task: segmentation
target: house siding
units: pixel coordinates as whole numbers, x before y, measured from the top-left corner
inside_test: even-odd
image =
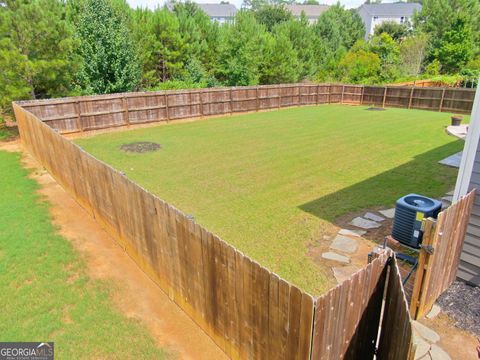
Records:
[[[477,189],[474,205],[472,209],[461,255],[460,260],[459,268],[457,276],[462,280],[475,285],[480,286],[480,143],[479,143],[476,150],[475,159],[469,185],[469,189]]]

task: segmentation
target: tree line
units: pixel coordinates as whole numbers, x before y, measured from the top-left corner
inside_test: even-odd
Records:
[[[209,17],[192,2],[172,2],[155,10],[130,8],[125,0],[0,0],[0,108],[7,112],[12,100],[161,89],[287,83],[305,80],[318,81],[339,81],[370,84],[444,74],[464,74],[478,77],[480,68],[480,4],[478,0],[424,0],[421,12],[415,14],[412,24],[385,23],[375,29],[375,34],[364,41],[365,29],[357,13],[338,4],[331,6],[312,25],[304,15],[296,20],[281,3],[258,0],[247,2],[248,7],[238,12],[232,22],[224,24],[210,21]]]

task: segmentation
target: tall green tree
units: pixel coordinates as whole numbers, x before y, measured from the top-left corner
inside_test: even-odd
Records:
[[[378,36],[382,34],[382,33],[386,33],[390,35],[394,40],[398,42],[403,39],[407,37],[411,31],[407,24],[400,24],[393,21],[385,21],[375,27],[374,31],[374,35]]]
[[[267,32],[264,26],[257,23],[253,14],[248,11],[240,11],[236,14],[234,23],[222,26],[221,38],[219,50],[218,66],[216,70],[216,77],[223,83],[230,86],[241,85],[255,85],[259,83],[260,69],[264,60],[263,55],[267,39]]]
[[[325,78],[334,72],[340,60],[343,56],[352,46],[356,41],[363,38],[365,34],[365,28],[359,15],[353,10],[348,10],[338,3],[336,5],[330,6],[328,10],[321,14],[315,25],[315,31],[321,42],[317,45],[317,58],[319,63],[321,74],[320,78]]]
[[[428,35],[419,33],[420,34],[406,38],[405,40],[401,42],[399,50],[400,51],[399,58],[399,70],[402,75],[411,76],[418,76],[421,71],[423,61],[425,57],[425,53],[428,40]]]
[[[76,70],[78,61],[75,57],[73,51],[75,44],[72,27],[66,21],[65,5],[61,2],[56,0],[5,0],[0,2],[0,73],[0,106],[6,108],[13,99],[30,98],[42,98],[56,96],[65,96],[71,92],[71,79]]]
[[[116,13],[109,0],[86,0],[82,13],[76,25],[76,36],[80,43],[76,53],[83,59],[83,65],[76,78],[77,85],[84,94],[95,94],[131,91],[137,88],[140,81],[141,71],[141,66],[138,58],[129,32],[124,20]]]
[[[381,69],[381,60],[379,55],[368,50],[369,46],[363,40],[359,40],[342,58],[339,63],[339,70],[340,78],[344,81],[352,83],[359,83],[368,84],[377,82]]]
[[[142,85],[147,88],[156,86],[161,82],[165,82],[181,75],[184,65],[185,58],[184,53],[185,45],[181,35],[179,22],[176,16],[171,12],[165,8],[158,8],[152,11],[147,9],[136,9],[133,16],[134,28],[134,38],[139,50],[138,56],[142,63]]]
[[[204,12],[194,3],[188,1],[183,3],[175,3],[173,10],[179,21],[179,29],[184,45],[183,53],[188,62],[194,62],[201,65],[205,71],[211,73],[215,69],[218,54],[219,38],[219,23],[211,21],[207,14]]]
[[[289,39],[298,59],[298,70],[300,79],[303,79],[312,77],[316,74],[318,67],[317,55],[316,50],[321,41],[315,33],[313,26],[309,22],[304,13],[302,13],[300,19],[294,19],[280,24],[275,27],[274,32],[285,34]]]
[[[452,71],[456,71],[472,58],[474,53],[478,53],[480,49],[480,2],[477,0],[424,0],[422,10],[414,16],[414,24],[417,32],[425,33],[429,35],[429,42],[427,48],[427,61],[431,63],[434,59],[439,61],[444,72]],[[458,51],[459,55],[454,59],[453,53]]]
[[[268,34],[266,37],[267,39],[265,45],[262,65],[260,69],[261,74],[260,79],[260,84],[272,84],[297,82],[299,78],[299,62],[297,57],[297,53],[293,47],[289,37],[283,31],[277,31],[272,34]]]
[[[370,51],[378,55],[381,61],[381,72],[380,77],[382,81],[393,81],[398,75],[399,55],[400,53],[398,44],[394,41],[390,35],[384,32],[377,36],[373,36],[369,42]]]
[[[268,31],[272,31],[275,25],[285,22],[294,18],[290,11],[287,10],[283,4],[277,5],[273,5],[267,4],[255,10],[254,14],[257,21],[258,22],[266,27]]]

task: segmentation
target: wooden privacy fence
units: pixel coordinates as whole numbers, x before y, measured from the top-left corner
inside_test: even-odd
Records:
[[[393,254],[388,250],[351,278],[319,298],[315,298],[266,269],[196,223],[181,212],[133,182],[119,172],[95,158],[61,135],[18,104],[13,105],[23,144],[63,187],[109,231],[136,263],[233,359],[324,359],[359,358],[372,359],[377,346],[382,359],[406,359],[412,350],[410,317],[406,311],[407,305]],[[382,300],[390,307],[382,311]],[[386,283],[388,288],[384,300],[384,290]],[[381,341],[376,343],[380,331]]]
[[[21,106],[61,133],[72,133],[117,127],[137,125],[156,122],[169,122],[181,119],[214,116],[244,112],[268,110],[294,106],[336,103],[371,105],[385,107],[394,107],[463,113],[471,113],[475,91],[471,89],[447,88],[425,88],[413,87],[348,85],[336,84],[292,84],[249,87],[215,88],[187,90],[130,93],[34,101],[18,102]]]
[[[425,219],[422,225],[424,232],[419,258],[417,273],[415,279],[410,308],[410,312],[413,318],[417,319],[422,317],[430,310],[437,299],[452,283],[455,279],[458,268],[464,238],[469,219],[469,215],[475,198],[475,189],[454,204],[443,211],[439,213],[437,220],[430,218]]]

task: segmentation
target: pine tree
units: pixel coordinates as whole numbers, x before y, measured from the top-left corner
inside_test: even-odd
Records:
[[[133,44],[125,22],[114,10],[108,0],[86,0],[85,5],[79,19],[76,35],[80,42],[78,49],[78,54],[83,60],[83,66],[76,77],[77,85],[84,94],[95,94],[121,92],[134,90],[140,82],[141,67]]]
[[[2,74],[0,76],[0,95],[2,108],[8,107],[12,100],[26,98],[39,98],[68,95],[71,91],[71,76],[75,73],[78,61],[75,57],[73,51],[75,43],[73,39],[73,31],[65,19],[65,5],[57,0],[5,0],[0,3],[0,66]]]

